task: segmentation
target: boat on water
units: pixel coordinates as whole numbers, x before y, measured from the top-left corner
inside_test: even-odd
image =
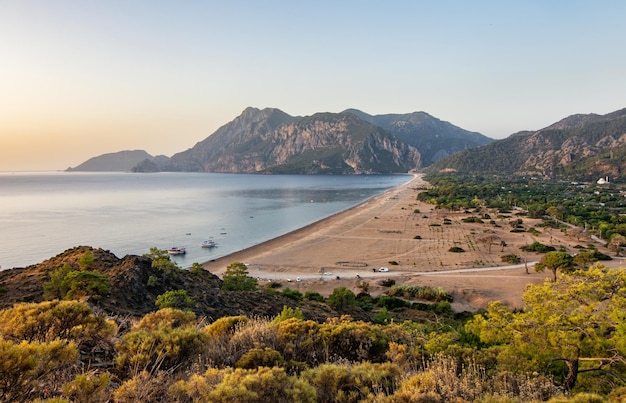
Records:
[[[186,249],[183,247],[172,247],[167,250],[168,254],[173,255],[181,255],[186,254]]]
[[[211,240],[206,240],[202,242],[201,245],[202,248],[212,248],[217,246],[217,244],[215,241]]]

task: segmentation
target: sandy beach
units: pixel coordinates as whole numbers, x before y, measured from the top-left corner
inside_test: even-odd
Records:
[[[542,233],[535,235],[525,232],[511,232],[510,221],[519,217],[498,215],[497,211],[457,212],[436,209],[431,205],[416,201],[416,195],[428,185],[418,174],[413,179],[350,209],[285,235],[204,264],[204,268],[220,276],[231,262],[240,262],[248,264],[250,276],[257,277],[260,283],[274,281],[302,292],[312,290],[327,296],[336,287],[345,286],[358,293],[366,282],[370,294],[379,295],[387,289],[379,284],[381,280],[392,278],[399,284],[441,287],[454,296],[453,308],[458,311],[475,311],[487,307],[490,302],[498,300],[515,307],[522,307],[522,295],[527,283],[542,283],[552,273],[536,273],[533,265],[542,255],[520,251],[521,246],[537,241],[558,247],[564,246],[571,254],[577,250],[572,247],[591,243],[589,239],[576,240],[557,230],[537,228]],[[513,265],[503,262],[501,257],[508,254],[517,254],[527,264]],[[486,214],[491,216],[482,223],[465,223],[462,218]],[[496,235],[498,242],[490,246],[483,241],[486,234]],[[523,226],[529,228],[541,222],[523,217]],[[463,253],[453,253],[448,250],[455,246],[464,249]],[[380,272],[383,267],[389,271]]]

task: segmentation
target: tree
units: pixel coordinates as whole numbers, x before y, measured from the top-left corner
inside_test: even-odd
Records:
[[[592,251],[582,251],[578,253],[573,257],[573,263],[577,265],[581,266],[582,269],[586,269],[589,264],[597,260],[595,257],[595,253]]]
[[[495,344],[500,366],[508,370],[548,372],[559,377],[563,388],[568,392],[575,386],[580,374],[587,373],[600,375],[596,382],[610,383],[606,375],[617,371],[617,376],[623,377],[626,352],[626,268],[608,270],[601,265],[597,265],[586,271],[581,270],[561,277],[559,281],[529,286],[523,297],[525,308],[518,313],[498,302],[491,304],[485,316],[477,315],[466,326],[466,330],[479,335],[481,342]]]
[[[333,293],[329,295],[327,303],[334,308],[342,309],[347,306],[352,305],[356,305],[356,297],[354,293],[350,290],[345,287],[334,288]]]
[[[223,278],[222,290],[233,291],[254,291],[257,287],[257,280],[248,276],[248,267],[243,263],[235,262],[230,264],[227,268]]]
[[[151,258],[152,262],[151,266],[156,269],[162,271],[167,278],[174,279],[178,277],[178,272],[180,268],[177,263],[172,261],[169,256],[167,250],[162,250],[155,247],[151,247],[148,254],[144,254],[144,256]]]
[[[488,246],[488,252],[490,255],[491,251],[491,248],[493,244],[501,244],[501,240],[500,239],[497,235],[493,234],[487,234],[477,239],[478,242],[485,244]]]
[[[538,272],[542,272],[547,269],[553,272],[553,281],[556,281],[557,277],[557,271],[565,272],[566,271],[570,271],[573,267],[573,257],[569,254],[565,252],[556,251],[552,251],[546,253],[542,258],[540,262],[535,265],[535,270]]]
[[[626,237],[618,233],[616,233],[611,237],[608,246],[610,250],[615,252],[617,257],[621,255],[621,250],[625,245],[626,247]]]

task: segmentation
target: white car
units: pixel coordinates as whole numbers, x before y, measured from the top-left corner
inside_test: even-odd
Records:
[[[380,267],[378,271],[381,272],[388,272],[389,270],[389,268],[385,267]]]

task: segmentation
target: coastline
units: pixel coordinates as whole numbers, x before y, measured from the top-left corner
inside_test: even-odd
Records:
[[[221,274],[230,263],[237,262],[247,262],[256,257],[270,253],[277,248],[283,248],[287,245],[300,240],[334,224],[340,220],[348,219],[354,215],[355,211],[381,198],[390,193],[394,193],[400,189],[407,186],[416,180],[421,179],[421,175],[413,174],[413,178],[378,195],[375,195],[356,205],[304,226],[284,234],[237,251],[206,262],[202,263],[203,267],[215,274]]]
[[[412,179],[341,212],[286,234],[202,264],[205,269],[219,276],[223,275],[228,265],[234,262],[246,263],[250,276],[258,278],[260,286],[270,282],[301,291],[314,291],[326,296],[338,287],[346,287],[358,294],[367,283],[368,292],[374,297],[383,293],[388,289],[381,285],[381,280],[392,279],[399,285],[441,287],[454,297],[453,308],[458,311],[475,311],[486,308],[489,303],[497,300],[517,308],[523,307],[522,296],[527,284],[539,284],[551,277],[549,273],[537,273],[533,267],[540,255],[521,252],[520,247],[536,241],[572,250],[577,242],[561,233],[510,233],[509,218],[499,215],[494,223],[467,223],[461,220],[475,212],[440,210],[416,199],[418,192],[428,186],[421,175],[415,175]],[[487,231],[496,235],[506,243],[490,248],[479,240]],[[503,261],[501,257],[506,254],[516,254],[528,263],[513,266]],[[539,224],[540,220],[524,218],[524,224],[529,227]],[[452,246],[462,247],[465,253],[450,253]],[[386,267],[388,272],[379,272],[380,267]]]

